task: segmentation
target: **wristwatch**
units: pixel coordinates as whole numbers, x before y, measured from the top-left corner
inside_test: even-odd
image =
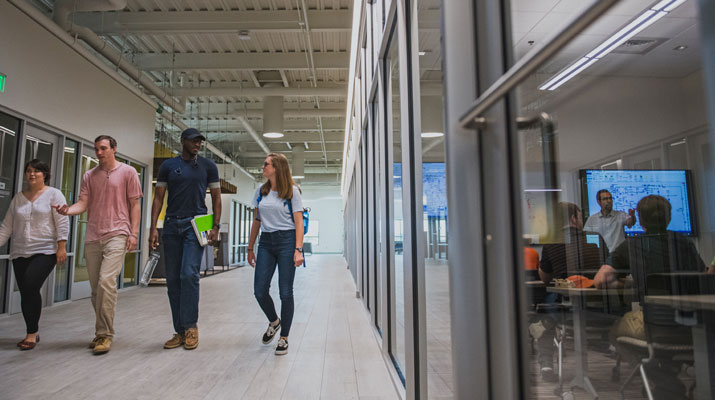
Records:
[[[220,230],[220,224],[215,224],[214,223],[213,228],[219,228]]]
[[[296,247],[295,250],[301,252],[303,251],[302,247]]]

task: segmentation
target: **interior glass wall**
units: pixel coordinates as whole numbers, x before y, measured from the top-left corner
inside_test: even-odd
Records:
[[[392,281],[389,290],[393,295],[391,307],[394,311],[390,316],[395,320],[390,322],[394,329],[390,352],[403,379],[405,371],[405,303],[403,252],[403,214],[401,138],[400,79],[399,42],[396,28],[389,43],[386,56],[384,60],[385,72],[386,102],[388,113],[386,131],[389,131],[389,150],[392,154],[391,164],[387,169],[387,178],[392,181],[392,191],[389,196],[392,214],[390,229],[392,237],[389,255],[390,261]]]
[[[74,272],[73,279],[74,283],[84,282],[88,282],[88,278],[86,260],[84,254],[84,242],[87,226],[87,212],[85,212],[77,217],[77,237],[75,245],[75,254],[76,262],[74,268]],[[91,151],[89,147],[84,146],[80,162],[80,180],[87,171],[99,165],[99,163],[97,159],[89,155]]]
[[[0,112],[0,218],[4,219],[10,203],[15,193],[17,155],[18,153],[18,139],[20,132],[21,121],[6,114]],[[9,272],[9,242],[0,247],[0,313],[6,312],[6,302]]]
[[[419,16],[421,32],[418,40],[420,88],[420,107],[422,166],[422,203],[423,207],[422,236],[426,248],[425,261],[425,277],[427,368],[427,382],[428,398],[453,399],[453,391],[451,325],[449,301],[449,275],[447,229],[447,200],[444,137],[442,55],[440,27],[441,1],[433,0],[419,3]]]
[[[78,188],[77,179],[78,181],[77,167],[80,144],[76,141],[69,139],[65,139],[62,163],[62,175],[60,184],[60,188],[68,204],[72,204],[75,200]],[[55,266],[55,276],[54,299],[57,302],[69,299],[69,284],[70,274],[69,266],[73,265],[74,258],[73,253],[75,217],[70,217],[70,230],[67,243],[68,259],[64,264]]]
[[[524,282],[527,333],[525,339],[532,345],[526,366],[532,399],[560,395],[590,398],[713,398],[715,383],[715,342],[712,306],[715,296],[712,266],[715,247],[715,209],[712,114],[708,115],[707,85],[712,73],[703,63],[704,45],[712,49],[714,37],[701,37],[705,24],[712,24],[694,0],[680,1],[625,1],[616,4],[509,93],[515,100],[512,138],[518,167],[519,237],[512,237],[524,259],[517,265]],[[511,23],[515,55],[519,56],[528,43],[540,44],[551,21],[573,20],[581,7],[566,1],[543,3],[512,0]]]

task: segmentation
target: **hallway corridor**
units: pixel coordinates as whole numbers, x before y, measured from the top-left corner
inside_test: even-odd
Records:
[[[164,350],[161,345],[173,334],[165,287],[133,288],[120,293],[115,321],[116,335],[112,349],[107,355],[93,356],[87,345],[93,336],[94,316],[88,299],[44,309],[40,323],[41,341],[33,351],[18,351],[14,344],[24,336],[24,325],[21,314],[0,317],[0,399],[263,399],[398,399],[397,394],[382,357],[364,307],[355,296],[355,287],[344,260],[339,255],[315,255],[307,258],[308,267],[297,270],[295,287],[296,309],[288,355],[274,356],[275,344],[263,346],[260,339],[266,327],[266,321],[252,294],[253,269],[246,267],[202,279],[199,325],[200,346],[192,352],[182,349]],[[278,306],[277,280],[274,276],[271,292]]]

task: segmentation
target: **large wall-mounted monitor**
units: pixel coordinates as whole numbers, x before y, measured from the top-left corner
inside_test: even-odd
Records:
[[[613,209],[626,212],[630,209],[635,209],[639,200],[645,196],[653,194],[660,195],[668,199],[672,206],[671,221],[668,227],[669,230],[691,236],[696,236],[695,222],[692,199],[691,174],[689,170],[581,170],[582,195],[583,213],[585,218],[600,211],[600,207],[597,202],[596,193],[602,189],[607,189],[613,195]],[[627,235],[631,236],[645,233],[638,220],[633,227],[625,229]]]

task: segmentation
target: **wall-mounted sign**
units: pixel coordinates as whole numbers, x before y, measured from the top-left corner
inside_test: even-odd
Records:
[[[0,73],[0,93],[3,93],[5,90],[5,86],[6,80],[7,78],[5,74]]]

